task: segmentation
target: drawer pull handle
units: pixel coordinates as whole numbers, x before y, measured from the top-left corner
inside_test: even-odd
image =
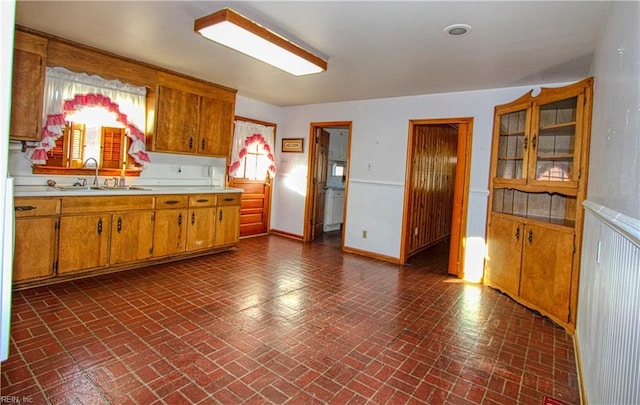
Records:
[[[204,152],[205,148],[205,139],[203,139],[201,143],[202,149]]]
[[[533,241],[533,231],[530,229],[528,233],[528,239],[529,245],[531,245]]]
[[[101,217],[98,221],[97,226],[97,231],[98,235],[100,235],[102,234],[103,226],[103,222]]]
[[[30,211],[38,208],[34,206],[17,206],[13,209],[15,209],[15,211]]]
[[[167,200],[169,201],[165,201],[164,204],[173,205],[177,204],[180,202],[177,200]]]
[[[196,224],[195,223],[195,212],[192,212],[191,221],[192,225]]]
[[[234,201],[234,198],[230,197],[228,197],[224,199],[224,201],[229,202]]]
[[[209,201],[208,199],[197,199],[196,202],[201,203],[205,203]]]
[[[117,226],[117,232],[120,233],[121,233],[122,227],[122,218],[120,217],[118,217]]]
[[[519,226],[518,226],[515,233],[515,240],[518,241],[519,241],[520,235],[520,230]]]
[[[178,219],[178,225],[181,226],[182,222],[182,214],[179,214]]]
[[[219,221],[221,222],[223,218],[223,212],[221,209],[219,212]]]
[[[190,150],[193,149],[193,137],[190,137],[189,144],[189,148]]]

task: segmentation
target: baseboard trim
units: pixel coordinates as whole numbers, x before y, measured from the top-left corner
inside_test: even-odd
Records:
[[[578,381],[578,385],[580,397],[580,405],[588,405],[588,402],[583,381],[584,381],[583,376],[581,359],[582,357],[580,353],[578,334],[578,330],[577,327],[572,337],[573,341],[575,362],[576,362],[576,368]]]
[[[399,257],[393,257],[372,252],[364,250],[354,248],[346,246],[343,246],[342,251],[346,253],[357,254],[355,255],[363,256],[379,260],[396,264],[402,264]]]
[[[270,234],[272,234],[288,238],[293,239],[300,241],[303,241],[304,239],[302,235],[295,234],[284,231],[274,229],[270,229]]]

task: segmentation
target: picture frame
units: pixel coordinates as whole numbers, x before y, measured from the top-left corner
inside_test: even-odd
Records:
[[[304,138],[282,138],[282,152],[297,153],[303,153],[303,146]]]

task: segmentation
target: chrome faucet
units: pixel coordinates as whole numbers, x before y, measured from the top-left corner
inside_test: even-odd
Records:
[[[98,185],[98,169],[99,169],[97,160],[94,158],[88,158],[83,164],[83,168],[87,168],[88,166],[87,167],[88,162],[93,161],[95,169],[95,173],[93,185],[97,187]]]

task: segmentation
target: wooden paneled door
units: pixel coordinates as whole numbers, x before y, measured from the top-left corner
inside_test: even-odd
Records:
[[[464,275],[465,232],[469,190],[471,134],[473,118],[446,118],[429,120],[411,120],[410,124],[405,183],[405,195],[403,221],[403,235],[400,262],[405,263],[409,257],[440,241],[450,239],[449,274],[472,278],[477,275]]]
[[[271,197],[272,178],[268,178],[263,180],[252,180],[244,178],[231,178],[229,187],[240,188],[244,190],[241,200],[240,223],[240,237],[244,237],[264,234],[269,232],[270,207]]]
[[[312,180],[313,184],[313,206],[311,224],[311,241],[322,235],[324,226],[325,205],[327,184],[328,156],[330,136],[329,132],[322,128],[317,128],[315,138],[315,169]]]

